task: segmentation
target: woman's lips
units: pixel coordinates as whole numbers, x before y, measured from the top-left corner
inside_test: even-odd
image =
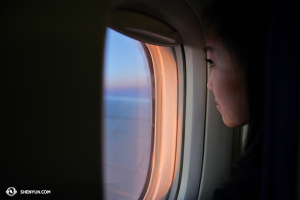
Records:
[[[219,105],[217,100],[215,98],[216,105],[217,103],[216,107],[217,109],[221,109],[220,105]]]

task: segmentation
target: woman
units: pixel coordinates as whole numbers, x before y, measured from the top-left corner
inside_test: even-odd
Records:
[[[210,23],[205,50],[206,50],[208,59],[207,60],[211,68],[211,74],[208,81],[207,87],[215,94],[216,106],[222,116],[224,123],[230,127],[238,127],[249,123],[249,131],[247,137],[247,141],[244,155],[236,162],[234,166],[232,179],[214,192],[213,200],[226,199],[260,199],[262,146],[263,104],[263,72],[266,43],[270,12],[272,5],[266,1],[258,1],[254,0],[250,2],[240,1],[228,1],[216,0],[212,6],[205,9],[204,18]]]

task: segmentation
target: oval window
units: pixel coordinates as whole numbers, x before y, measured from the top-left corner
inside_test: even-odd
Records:
[[[154,95],[153,71],[149,51],[146,45],[108,28],[106,35],[105,57],[104,70],[104,154],[104,175],[105,199],[118,199],[127,200],[138,199],[144,193],[149,181],[150,171],[150,163],[152,148],[154,105],[153,95]]]

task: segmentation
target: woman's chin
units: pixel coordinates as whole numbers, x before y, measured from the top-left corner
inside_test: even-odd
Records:
[[[241,127],[242,126],[246,124],[248,123],[244,121],[246,120],[234,120],[227,117],[224,117],[222,114],[222,118],[225,125],[231,128]]]

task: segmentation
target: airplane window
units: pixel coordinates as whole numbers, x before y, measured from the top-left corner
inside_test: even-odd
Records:
[[[151,70],[148,66],[152,66],[149,60],[149,54],[145,51],[146,45],[108,28],[107,30],[105,52],[104,75],[104,167],[104,175],[105,199],[116,199],[129,200],[138,199],[144,190],[144,186],[149,182],[149,167],[151,156],[153,128],[152,126],[154,114],[152,96],[153,88]]]

